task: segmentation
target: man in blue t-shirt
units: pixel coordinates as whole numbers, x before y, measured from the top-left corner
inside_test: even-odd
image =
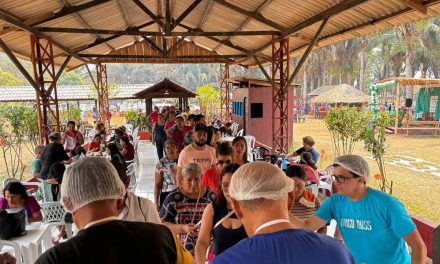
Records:
[[[311,230],[315,230],[323,226],[332,219],[336,220],[344,241],[357,263],[384,263],[393,264],[426,263],[426,248],[419,233],[404,207],[397,199],[383,192],[369,188],[366,184],[370,177],[368,164],[362,157],[355,155],[345,155],[337,158],[334,163],[334,176],[336,180],[339,193],[332,196],[324,202],[314,216],[305,221],[304,228]],[[405,240],[412,249],[411,260],[405,246]]]
[[[349,264],[354,263],[354,259],[343,245],[333,238],[296,228],[289,220],[288,208],[292,206],[295,197],[293,181],[285,175],[283,171],[267,162],[258,161],[243,165],[233,175],[229,188],[232,206],[237,216],[241,221],[249,237],[243,240],[216,257],[212,263],[216,264],[221,263],[259,264],[290,263],[328,263]]]

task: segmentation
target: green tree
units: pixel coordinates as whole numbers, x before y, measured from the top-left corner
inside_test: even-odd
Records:
[[[12,74],[1,69],[0,70],[0,86],[15,86],[22,85],[22,81],[17,78]]]
[[[196,91],[197,96],[196,97],[199,103],[201,112],[206,114],[205,115],[207,120],[211,120],[213,118],[214,114],[218,113],[219,108],[221,100],[221,98],[220,91],[209,85],[205,85],[197,88]]]
[[[341,108],[331,108],[326,117],[325,118],[325,122],[330,133],[332,139],[334,152],[337,156],[349,154],[353,152],[356,142],[362,140],[363,133],[365,132],[365,128],[371,118],[371,112],[364,110],[359,110],[355,107],[343,107]]]
[[[62,123],[66,123],[69,121],[73,121],[77,124],[80,124],[81,120],[81,110],[77,106],[71,105],[70,105],[68,109],[63,110],[61,114],[60,115],[60,122]]]
[[[86,82],[82,76],[78,73],[74,71],[71,71],[67,72],[63,72],[57,82],[57,85],[82,85],[86,84]]]

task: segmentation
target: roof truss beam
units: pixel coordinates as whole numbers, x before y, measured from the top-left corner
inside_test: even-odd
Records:
[[[194,10],[203,0],[195,0],[176,20],[174,20],[172,29],[173,29],[178,25]]]
[[[213,1],[236,12],[246,16],[254,19],[264,24],[283,32],[288,31],[286,30],[288,29],[283,26],[278,24],[273,21],[266,18],[258,12],[254,11],[248,11],[230,3],[224,0],[215,0]]]
[[[149,9],[139,0],[133,0],[134,3],[146,14],[157,24],[163,29],[164,27],[164,23],[160,20],[161,19],[157,16]]]
[[[63,33],[86,34],[94,34],[113,35],[117,35],[121,36],[125,35],[142,36],[164,36],[163,32],[152,31],[126,30],[113,30],[97,29],[75,28],[65,28],[43,27],[34,28],[40,32],[51,33]],[[280,35],[281,33],[277,31],[230,31],[222,32],[224,31],[207,32],[200,30],[189,32],[171,32],[166,36],[243,36]]]
[[[34,88],[39,95],[41,95],[37,84],[31,76],[19,61],[3,40],[0,37],[0,46],[14,64],[20,71],[26,79]]]
[[[85,46],[78,47],[73,49],[73,51],[78,52],[85,51],[83,50],[89,49],[102,44],[106,42],[117,38],[121,36],[122,35],[112,35],[112,36],[105,38],[100,39],[96,39],[95,42],[92,43]],[[127,31],[132,30],[140,30],[140,29],[151,25],[155,23],[154,21],[150,21],[137,27],[132,28],[128,28],[126,29]]]
[[[428,11],[428,8],[424,5],[423,4],[421,0],[400,0],[400,2],[404,3],[406,6],[411,8],[423,14],[423,15],[427,15]]]
[[[0,19],[5,21],[24,30],[29,32],[38,36],[46,36],[39,31],[32,27],[28,25],[27,25],[20,20],[10,15],[6,12],[4,10],[0,9]],[[81,61],[86,62],[88,62],[82,58],[68,48],[58,42],[52,39],[52,43],[59,47],[61,49],[67,54],[72,56]]]
[[[124,58],[137,59],[160,59],[164,57],[161,55],[132,55],[112,54],[82,54],[80,55],[86,58],[108,58],[112,59],[113,58],[118,58],[122,59]],[[225,59],[238,58],[242,58],[246,56],[247,55],[199,55],[201,56],[193,55],[195,56],[189,55],[191,56],[175,56],[168,58],[171,59],[219,59],[223,58]]]
[[[159,48],[155,42],[147,37],[143,36],[142,37],[146,42],[150,44],[151,48],[158,52],[158,53],[163,54],[164,54],[164,51],[160,48]]]
[[[313,48],[322,32],[329,19],[328,17],[323,20],[323,21],[320,26],[313,38],[311,42],[309,43],[307,48],[300,60],[296,66],[292,74],[289,78],[285,87],[285,89],[290,86],[295,78],[299,72],[302,66],[308,57]]]
[[[295,33],[320,21],[328,17],[329,18],[342,12],[351,9],[370,0],[344,0],[338,4],[310,18],[290,28],[282,33],[280,37],[287,37],[294,33]],[[271,45],[273,41],[268,41],[268,42],[256,49],[252,51],[249,55],[245,60],[252,58],[252,56],[262,51]],[[243,62],[241,60],[236,63]],[[218,0],[213,0],[216,1]]]
[[[239,51],[246,53],[251,53],[251,51],[240,46],[234,44],[228,40],[222,40],[212,36],[204,36],[207,37],[209,39],[224,45]],[[187,26],[183,24],[178,25],[190,31],[198,31],[203,32],[203,30],[199,29],[195,29]]]
[[[33,26],[51,21],[68,15],[88,9],[99,5],[111,1],[109,0],[95,0],[76,6],[67,6],[63,7],[60,11],[56,13],[52,13],[52,15],[46,18],[30,24],[30,26]]]

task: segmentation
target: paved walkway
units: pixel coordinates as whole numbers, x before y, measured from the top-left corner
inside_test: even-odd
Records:
[[[151,142],[144,140],[146,141],[140,141],[138,146],[139,168],[139,172],[138,183],[136,187],[134,192],[138,195],[149,199],[154,202],[154,174],[155,166],[158,160],[155,146],[150,143]]]

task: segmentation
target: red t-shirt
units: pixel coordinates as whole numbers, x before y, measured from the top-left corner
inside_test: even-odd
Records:
[[[173,121],[168,121],[165,126],[165,129],[170,129],[174,124],[175,126],[175,122]]]
[[[102,149],[100,149],[100,144],[96,143],[95,141],[91,141],[88,146],[88,151],[94,152],[98,152]]]
[[[208,169],[203,175],[202,180],[202,184],[206,187],[208,188],[216,194],[218,194],[218,186],[221,180],[221,176],[219,171],[215,168],[210,168],[212,169]]]
[[[158,120],[158,113],[154,111],[155,112],[153,112],[149,115],[150,119],[151,117],[152,123],[156,123]]]

